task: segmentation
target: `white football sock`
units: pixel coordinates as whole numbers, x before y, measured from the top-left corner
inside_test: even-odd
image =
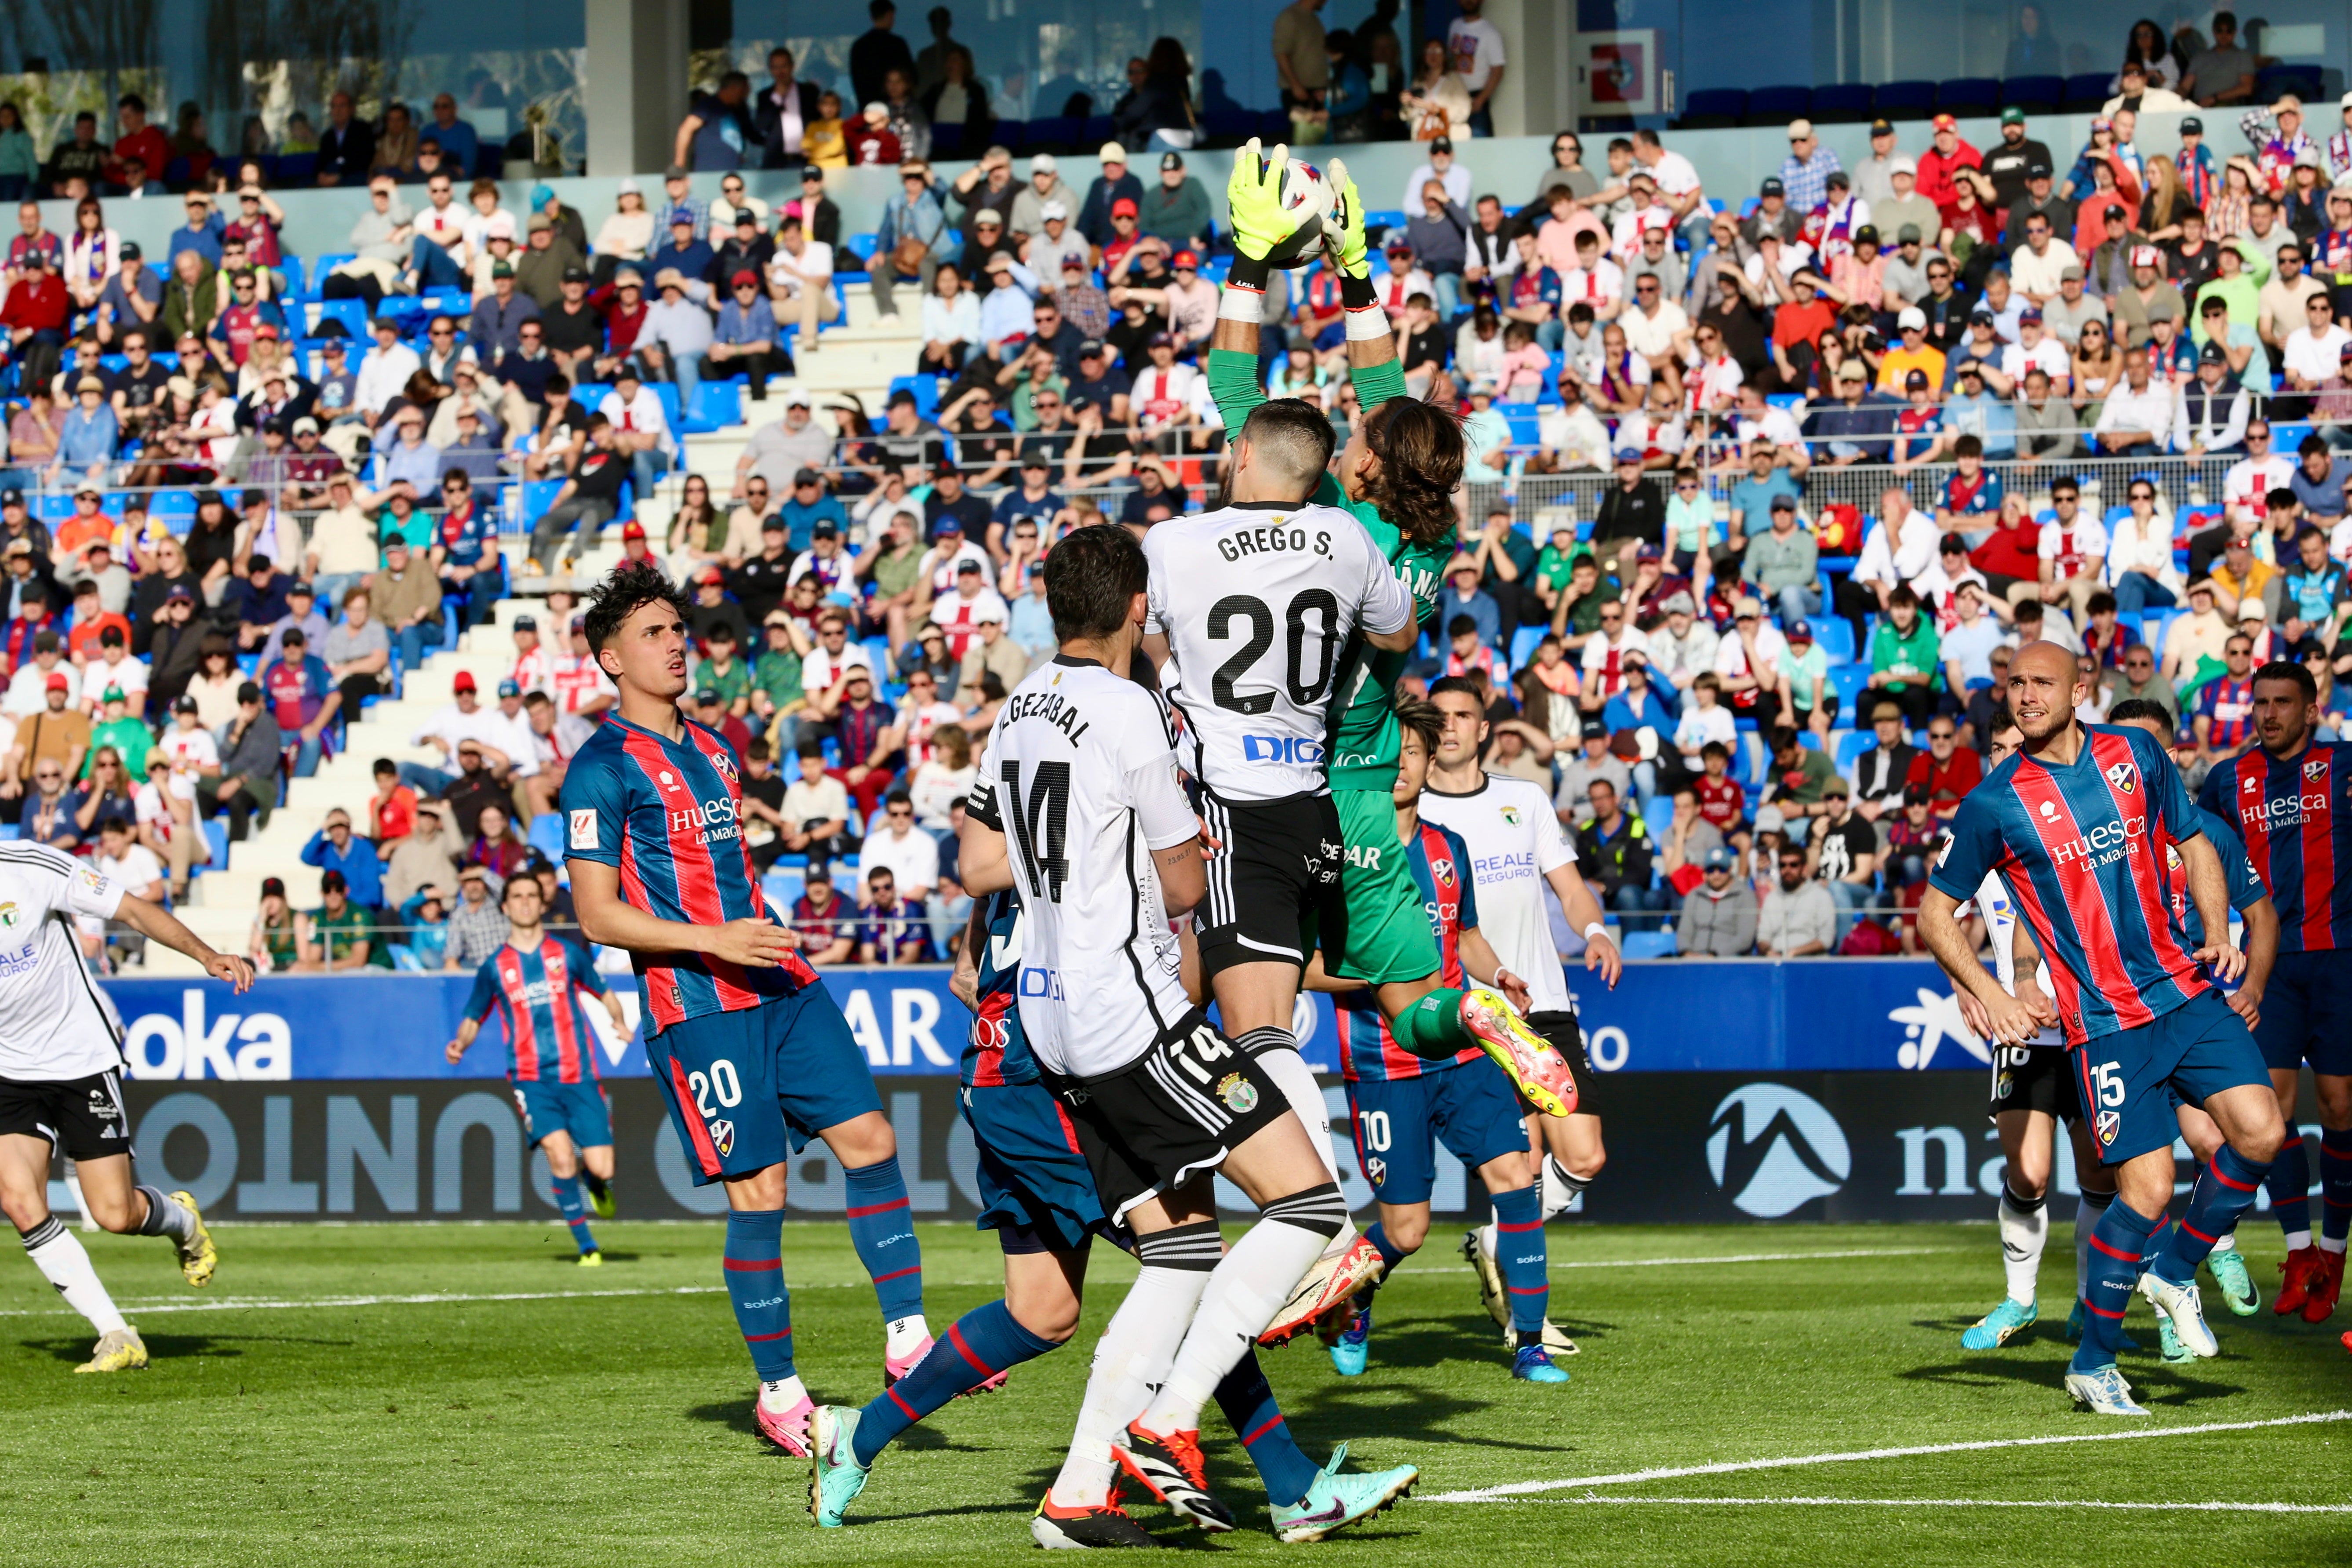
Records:
[[[764,1381],[761,1384],[760,1402],[766,1409],[779,1414],[790,1411],[808,1397],[801,1379],[795,1374],[781,1380]]]
[[[2309,1248],[2313,1246],[2313,1233],[2307,1228],[2302,1230],[2285,1233],[2283,1239],[2285,1248],[2290,1252]]]
[[[1555,1156],[1547,1153],[1542,1160],[1540,1181],[1540,1216],[1545,1225],[1567,1213],[1589,1186],[1591,1178],[1577,1177],[1563,1166]]]
[[[1097,1342],[1070,1448],[1049,1494],[1063,1507],[1097,1507],[1107,1500],[1114,1471],[1109,1447],[1167,1376],[1213,1274],[1216,1251],[1222,1245],[1213,1221],[1177,1229],[1192,1238],[1174,1258],[1181,1267],[1158,1267],[1147,1261]],[[1164,1251],[1163,1234],[1141,1239],[1148,1251]]]
[[[886,1322],[886,1355],[893,1359],[902,1359],[913,1353],[929,1336],[925,1317],[920,1312]]]
[[[2046,1242],[2049,1221],[2046,1199],[2032,1200],[2029,1208],[2004,1184],[1997,1213],[2009,1299],[2025,1307],[2035,1303],[2038,1270]]]
[[[2222,1235],[2209,1250],[2212,1253],[2227,1252],[2235,1250],[2235,1236],[2233,1230]]]
[[[1235,1243],[1212,1275],[1167,1378],[1139,1421],[1146,1430],[1160,1434],[1197,1429],[1202,1407],[1290,1297],[1301,1276],[1313,1264],[1345,1214],[1335,1184],[1328,1184],[1267,1204],[1262,1220]]]
[[[2323,1233],[2318,1238],[2317,1247],[2321,1252],[2342,1255],[2347,1252],[2347,1241],[2352,1241],[2352,1237],[2329,1237]]]
[[[84,1316],[101,1335],[127,1328],[127,1323],[96,1274],[80,1240],[53,1215],[24,1237],[28,1256],[70,1306]]]

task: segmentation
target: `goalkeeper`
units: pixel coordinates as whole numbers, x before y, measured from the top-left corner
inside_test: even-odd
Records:
[[[1339,978],[1370,986],[1400,1046],[1432,1059],[1479,1048],[1494,1058],[1532,1105],[1556,1117],[1572,1110],[1573,1083],[1566,1061],[1494,992],[1441,987],[1440,957],[1423,900],[1400,852],[1393,792],[1402,735],[1392,702],[1411,652],[1375,650],[1357,636],[1341,653],[1335,676],[1325,773],[1346,844],[1341,870],[1343,929],[1322,930],[1305,982],[1322,989]],[[1311,499],[1348,511],[1363,526],[1415,600],[1423,621],[1432,616],[1457,523],[1454,497],[1463,476],[1466,449],[1457,419],[1406,395],[1391,326],[1371,285],[1360,197],[1340,162],[1328,167],[1338,202],[1323,224],[1324,260],[1340,275],[1350,374],[1362,409],[1345,448]],[[1236,256],[1222,294],[1207,379],[1227,429],[1237,432],[1265,399],[1255,374],[1265,283],[1275,263],[1290,258],[1298,216],[1282,207],[1277,188],[1287,149],[1265,153],[1255,139],[1237,152],[1228,191]],[[1288,1017],[1225,1022],[1235,1039],[1268,1025],[1287,1033]],[[1296,1313],[1286,1309],[1267,1338],[1296,1329]],[[1318,1285],[1311,1274],[1300,1295]]]

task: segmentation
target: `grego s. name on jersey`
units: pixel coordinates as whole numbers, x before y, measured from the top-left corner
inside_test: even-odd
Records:
[[[1186,718],[1189,770],[1219,797],[1230,801],[1275,800],[1324,793],[1329,707],[1358,628],[1386,635],[1411,624],[1415,604],[1362,525],[1346,510],[1327,505],[1248,502],[1162,523],[1147,533],[1143,545],[1150,568],[1147,630],[1166,637],[1173,658],[1168,697]]]

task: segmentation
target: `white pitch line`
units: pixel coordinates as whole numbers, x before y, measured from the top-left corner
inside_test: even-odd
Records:
[[[355,1295],[304,1299],[247,1298],[127,1300],[117,1304],[125,1311],[142,1316],[182,1312],[356,1308],[365,1307],[691,1296],[725,1293],[726,1287],[684,1286],[677,1287],[565,1291],[473,1293],[450,1292],[389,1295]],[[826,1281],[811,1283],[793,1282],[793,1290],[869,1288],[868,1281]],[[0,1310],[0,1318],[20,1318],[72,1313],[69,1308],[60,1306],[38,1309]],[[932,1284],[957,1287],[992,1282],[933,1280]]]
[[[1775,1507],[1958,1508],[2267,1513],[2281,1514],[2352,1514],[2352,1504],[2316,1504],[2247,1501],[2131,1502],[2076,1500],[2011,1500],[1986,1499],[1872,1499],[1811,1497],[1761,1498],[1675,1497],[1587,1496],[1546,1500],[1569,1504]]]
[[[1580,1268],[1634,1268],[1796,1261],[1874,1257],[1903,1257],[1957,1250],[1953,1248],[1917,1247],[1888,1248],[1864,1248],[1822,1251],[1619,1259],[1570,1260],[1552,1259],[1549,1266],[1553,1271]]]
[[[2271,1419],[1960,1442],[1717,1463],[1558,1479],[1523,1482],[1426,1496],[1417,1500],[1431,1502],[1475,1502],[1586,1487],[1633,1484],[1662,1479],[1977,1451],[2076,1443],[2146,1439],[2352,1421],[2352,1408]]]

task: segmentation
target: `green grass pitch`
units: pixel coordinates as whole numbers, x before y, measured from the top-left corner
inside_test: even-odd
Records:
[[[1949,1563],[2162,1561],[2292,1565],[2352,1562],[2352,1419],[2281,1422],[2352,1408],[2352,1363],[2329,1325],[2216,1315],[2223,1357],[2176,1372],[2142,1353],[2125,1367],[2157,1415],[2130,1427],[2073,1412],[2060,1389],[2072,1237],[2062,1223],[2045,1263],[2042,1327],[2005,1352],[1963,1353],[1958,1331],[1999,1298],[1999,1245],[1990,1226],[1553,1228],[1553,1315],[1583,1346],[1564,1389],[1516,1384],[1445,1230],[1382,1291],[1370,1374],[1343,1382],[1311,1340],[1268,1354],[1269,1375],[1311,1455],[1343,1438],[1364,1465],[1419,1464],[1420,1492],[1391,1513],[1318,1547],[1279,1548],[1266,1533],[1255,1476],[1212,1410],[1206,1437],[1216,1478],[1249,1528],[1208,1544],[1147,1505],[1137,1514],[1171,1543],[1244,1557],[1315,1551],[1361,1563]],[[210,1291],[186,1290],[161,1242],[87,1237],[96,1264],[153,1352],[148,1373],[76,1377],[92,1338],[22,1259],[0,1265],[0,1563],[75,1564],[967,1563],[1031,1550],[1025,1520],[1067,1440],[1093,1339],[1132,1274],[1125,1258],[1098,1248],[1086,1322],[1075,1345],[1016,1371],[1005,1392],[950,1405],[883,1457],[847,1530],[818,1535],[805,1514],[806,1465],[764,1450],[751,1423],[749,1367],[719,1282],[716,1226],[600,1224],[611,1264],[578,1270],[562,1226],[221,1227],[222,1268]],[[878,1390],[880,1335],[873,1298],[841,1226],[791,1226],[784,1246],[801,1372],[819,1399],[859,1403]],[[933,1328],[1001,1292],[993,1239],[946,1225],[922,1226]],[[2033,1437],[2071,1440],[1583,1485],[1500,1500],[1445,1500],[1482,1488],[1697,1466]],[[2028,1508],[2082,1503],[2297,1505],[2295,1511]],[[2070,1439],[2219,1422],[2274,1425],[2116,1442]],[[2255,1279],[2275,1280],[2276,1232],[2246,1226]],[[2131,1326],[2153,1346],[2144,1307]]]

